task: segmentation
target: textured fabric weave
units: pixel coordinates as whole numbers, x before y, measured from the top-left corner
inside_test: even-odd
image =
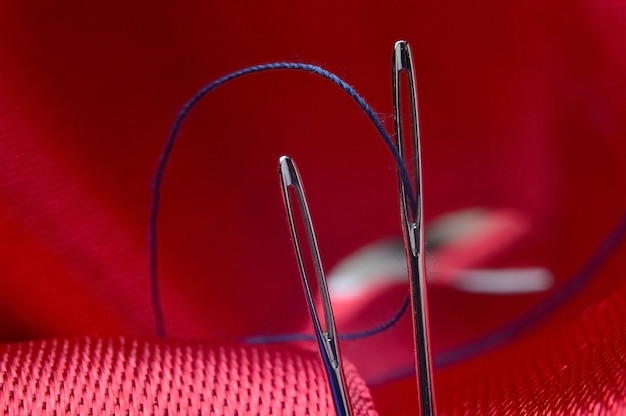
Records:
[[[0,411],[8,415],[68,414],[93,415],[131,415],[135,414],[182,415],[327,415],[333,413],[331,398],[318,354],[283,348],[257,348],[168,341],[164,342],[113,338],[107,339],[83,338],[79,339],[50,340],[6,345],[0,347]],[[351,365],[346,365],[346,376],[356,415],[376,415],[368,390]]]
[[[594,299],[589,290],[580,300],[581,306],[566,308],[543,325],[516,342],[471,361],[437,373],[435,379],[439,414],[452,415],[562,415],[573,416],[596,415],[625,415],[626,409],[626,280],[615,279],[615,285],[604,288],[605,293]],[[390,415],[415,415],[418,411],[413,401],[405,399],[415,393],[415,380],[408,377],[401,381],[382,386],[371,390],[377,405]],[[618,276],[613,269],[624,262],[619,261],[611,264],[608,276]],[[623,259],[624,249],[620,253]]]

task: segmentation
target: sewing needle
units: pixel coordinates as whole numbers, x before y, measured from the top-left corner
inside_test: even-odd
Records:
[[[435,402],[432,375],[432,358],[430,350],[428,318],[427,285],[424,260],[425,250],[423,222],[423,208],[420,139],[417,98],[414,76],[414,71],[410,47],[406,41],[399,41],[395,43],[392,65],[392,82],[395,136],[398,151],[405,162],[408,170],[412,172],[412,180],[415,190],[416,206],[410,203],[404,181],[399,176],[401,214],[409,275],[413,316],[418,392],[422,416],[434,416]],[[402,87],[400,77],[403,72],[407,75],[409,96],[407,100],[410,107],[410,118],[412,138],[409,156],[405,151],[403,121],[402,90],[407,91]]]
[[[333,400],[337,416],[351,416],[353,413],[346,385],[333,313],[325,276],[322,266],[317,243],[301,179],[297,168],[291,158],[283,155],[279,160],[279,173],[284,202],[295,252],[307,302],[314,328],[315,336],[324,366]],[[294,190],[304,222],[310,254],[321,295],[324,314],[325,329],[322,329],[314,302],[294,217],[294,208],[289,190]]]

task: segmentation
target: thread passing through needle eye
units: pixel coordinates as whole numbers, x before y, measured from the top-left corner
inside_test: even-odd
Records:
[[[415,188],[413,193],[406,187],[406,182],[399,174],[399,192],[404,241],[408,267],[413,318],[417,377],[420,406],[422,416],[429,416],[434,414],[435,405],[432,372],[433,367],[429,336],[428,317],[427,286],[424,257],[425,253],[425,241],[424,237],[420,137],[417,100],[411,51],[407,41],[399,41],[395,44],[392,62],[392,82],[395,136],[398,153],[412,172],[412,184]],[[403,92],[408,91],[409,96],[404,98],[409,107],[412,140],[409,144],[405,143],[403,117]],[[400,79],[405,73],[408,84],[404,88]],[[411,205],[409,195],[415,195],[416,205]]]
[[[307,304],[313,324],[316,339],[327,377],[335,409],[338,416],[349,416],[353,415],[351,404],[346,385],[340,352],[339,345],[329,293],[320,257],[317,243],[304,191],[299,173],[292,159],[287,156],[282,156],[279,160],[279,172],[282,193],[295,252],[306,298]],[[298,234],[290,188],[294,191],[296,200],[303,220],[312,263],[321,295],[324,314],[324,328],[323,328],[314,302],[302,248]]]

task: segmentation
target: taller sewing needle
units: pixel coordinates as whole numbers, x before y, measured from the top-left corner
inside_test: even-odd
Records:
[[[409,275],[413,316],[418,392],[422,416],[434,415],[435,403],[432,374],[432,360],[429,337],[427,290],[424,259],[425,251],[424,235],[420,137],[417,100],[411,51],[407,41],[399,41],[395,43],[392,65],[392,82],[395,136],[398,150],[412,176],[411,181],[415,189],[415,205],[411,204],[403,178],[399,177],[401,214]],[[409,96],[406,98],[410,107],[410,116],[412,140],[409,156],[405,154],[406,149],[404,140],[402,94],[403,89],[400,77],[403,72],[407,75]]]
[[[351,404],[345,380],[339,346],[329,293],[320,257],[317,243],[304,191],[299,173],[292,159],[287,156],[282,156],[279,160],[279,173],[283,197],[293,243],[307,303],[313,324],[316,339],[327,377],[337,416],[349,416],[353,415]],[[313,298],[305,263],[295,221],[294,208],[289,190],[293,189],[302,214],[310,254],[321,295],[324,314],[325,329],[322,329]]]

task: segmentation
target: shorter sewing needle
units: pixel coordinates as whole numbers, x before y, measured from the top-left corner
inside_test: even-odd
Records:
[[[284,203],[289,223],[290,230],[308,307],[313,324],[316,339],[327,377],[337,416],[351,416],[353,413],[346,385],[333,313],[326,281],[322,266],[317,243],[299,172],[291,158],[283,155],[279,160],[279,173]],[[290,187],[294,190],[304,222],[311,258],[321,295],[324,314],[325,329],[323,329],[315,306],[294,217],[294,209],[290,192]]]
[[[425,250],[423,222],[423,207],[420,138],[417,98],[411,51],[407,41],[399,41],[395,44],[392,65],[392,83],[395,135],[398,152],[405,162],[408,170],[412,172],[412,178],[408,178],[415,188],[415,204],[410,203],[410,191],[406,187],[401,173],[399,173],[401,214],[409,275],[413,315],[417,378],[420,407],[422,416],[430,416],[435,414],[435,401],[432,374],[432,358],[430,348],[428,318],[427,285],[424,260]],[[410,107],[410,118],[412,138],[411,147],[405,148],[402,109],[402,89],[401,76],[403,72],[407,75],[409,96],[406,98]],[[405,150],[411,151],[407,156]]]

